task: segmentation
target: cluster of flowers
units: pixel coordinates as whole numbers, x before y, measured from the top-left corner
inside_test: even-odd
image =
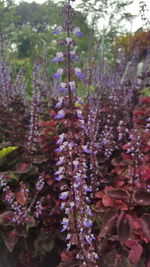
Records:
[[[61,190],[60,199],[62,201],[61,206],[65,213],[65,216],[62,221],[62,231],[68,231],[67,238],[68,242],[67,247],[69,249],[73,246],[79,247],[76,257],[78,261],[82,262],[80,266],[90,266],[94,263],[96,267],[98,256],[94,247],[95,238],[92,232],[92,217],[93,215],[90,206],[90,202],[92,187],[88,184],[87,173],[87,164],[85,154],[92,154],[86,143],[85,136],[85,124],[81,108],[74,107],[77,101],[79,106],[81,104],[81,100],[72,94],[77,90],[77,84],[72,77],[75,76],[82,80],[86,79],[80,68],[72,66],[73,62],[78,60],[79,56],[75,51],[70,48],[77,43],[70,37],[70,33],[74,34],[79,37],[84,36],[79,27],[73,27],[71,17],[74,13],[74,12],[70,4],[70,0],[68,0],[62,13],[66,16],[65,22],[63,27],[58,27],[52,34],[59,34],[64,30],[67,34],[67,38],[60,43],[66,46],[66,53],[58,52],[52,61],[53,62],[60,62],[65,61],[66,69],[60,68],[57,71],[53,76],[53,78],[61,78],[63,72],[66,76],[66,82],[62,82],[60,85],[60,91],[69,95],[67,96],[61,97],[55,107],[60,110],[54,118],[57,119],[62,119],[65,128],[64,132],[60,134],[56,144],[60,146],[54,150],[60,154],[59,159],[56,165],[58,169],[55,173],[55,180],[60,182],[61,186],[60,185]]]
[[[21,182],[19,186],[19,190],[16,193],[12,191],[7,181],[7,176],[5,175],[0,175],[0,185],[3,191],[3,201],[11,208],[13,215],[12,222],[18,224],[24,224],[31,210],[31,208],[34,208],[34,214],[35,218],[39,218],[42,212],[43,207],[42,206],[41,200],[37,201],[37,197],[39,193],[43,188],[45,183],[44,178],[44,174],[41,174],[38,179],[37,183],[36,184],[36,193],[32,201],[29,206],[29,190],[25,184]]]
[[[84,264],[96,263],[98,256],[95,252],[93,241],[96,239],[92,233],[92,217],[93,215],[90,206],[90,202],[92,187],[88,185],[87,176],[87,165],[85,155],[88,154],[92,154],[88,147],[85,143],[85,124],[81,109],[71,108],[65,108],[59,111],[58,114],[63,114],[63,123],[65,126],[66,132],[61,134],[57,142],[58,148],[54,150],[60,153],[59,161],[55,164],[59,167],[55,173],[56,177],[55,178],[56,181],[61,181],[61,189],[60,200],[62,201],[61,208],[65,210],[65,217],[62,222],[62,231],[68,231],[67,239],[69,244],[67,244],[68,250],[72,245],[76,245],[80,248],[76,258],[82,260]],[[69,98],[65,99],[65,106],[68,102],[69,105]],[[60,115],[55,115],[56,119],[61,118]]]
[[[40,109],[41,103],[41,98],[39,88],[39,84],[40,76],[39,78],[40,65],[36,65],[34,66],[33,77],[32,85],[33,87],[33,91],[31,107],[30,116],[29,130],[28,135],[28,144],[29,150],[32,150],[36,144],[37,143],[37,139],[39,132],[38,126]]]

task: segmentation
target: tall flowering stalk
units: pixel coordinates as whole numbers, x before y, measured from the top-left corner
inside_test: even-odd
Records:
[[[56,150],[59,155],[59,159],[57,163],[58,169],[55,173],[55,180],[59,181],[61,190],[60,199],[62,202],[61,207],[65,212],[65,216],[62,221],[62,231],[68,231],[67,238],[68,242],[67,246],[69,250],[73,246],[78,247],[78,252],[76,258],[80,261],[79,266],[92,266],[97,263],[98,256],[95,252],[94,244],[95,238],[92,232],[92,217],[93,215],[90,206],[90,196],[92,188],[87,184],[87,170],[86,155],[91,153],[87,146],[85,138],[85,124],[81,108],[75,108],[76,102],[81,103],[79,98],[75,94],[77,86],[77,82],[72,79],[75,76],[80,79],[85,79],[85,76],[78,67],[73,67],[73,62],[78,60],[78,56],[74,50],[72,50],[76,43],[71,37],[74,33],[77,36],[82,37],[83,35],[78,27],[73,27],[71,18],[74,12],[70,4],[71,0],[68,0],[62,12],[65,16],[65,22],[63,27],[58,27],[53,33],[58,35],[61,31],[65,31],[67,35],[66,39],[61,41],[60,44],[67,47],[65,52],[58,52],[52,62],[60,62],[65,61],[66,65],[66,69],[60,68],[53,76],[53,78],[59,78],[64,73],[66,77],[66,81],[61,83],[60,91],[66,94],[66,96],[60,98],[55,107],[59,110],[54,119],[62,119],[64,127],[64,133],[60,134],[56,144],[60,146]]]
[[[31,105],[30,118],[29,128],[28,139],[28,146],[30,151],[32,151],[36,145],[37,142],[37,138],[39,133],[38,129],[39,117],[41,103],[40,86],[40,68],[41,68],[40,64],[35,64],[33,74],[32,84],[33,88],[32,101]]]
[[[0,99],[2,106],[6,107],[5,108],[10,104],[11,98],[11,79],[9,69],[6,61],[5,44],[3,35],[0,35]]]

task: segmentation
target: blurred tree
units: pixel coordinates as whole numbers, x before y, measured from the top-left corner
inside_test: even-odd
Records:
[[[1,35],[3,33],[4,35],[4,33],[8,35],[13,29],[15,21],[18,18],[15,15],[15,8],[14,1],[10,0],[1,0],[0,3],[0,31]]]
[[[99,54],[101,54],[102,57],[106,56],[111,59],[112,53],[112,46],[116,38],[117,37],[124,32],[124,34],[127,30],[125,26],[126,23],[132,20],[134,16],[130,13],[126,11],[126,9],[129,5],[133,3],[133,0],[100,0],[102,1],[96,0],[82,0],[80,4],[77,6],[80,11],[82,10],[83,14],[85,14],[86,17],[97,37],[96,48],[95,48]],[[90,45],[93,49],[94,44]]]

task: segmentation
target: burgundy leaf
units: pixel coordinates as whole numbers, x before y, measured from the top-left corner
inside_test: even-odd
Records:
[[[138,220],[141,226],[141,228],[143,232],[148,239],[149,241],[150,239],[150,231],[146,222],[141,218],[139,219]]]
[[[21,163],[17,165],[17,171],[16,172],[21,174],[26,173],[27,173],[31,170],[32,166],[31,164],[24,162],[25,163]]]
[[[136,191],[135,198],[135,202],[140,205],[146,206],[150,205],[150,193],[146,191],[142,190],[141,190],[137,192]]]
[[[18,237],[16,231],[12,230],[14,231],[8,232],[9,231],[4,231],[1,233],[5,244],[9,251],[10,252],[12,252],[19,238]]]
[[[113,199],[109,196],[105,195],[102,200],[103,205],[106,207],[113,207],[114,206]]]
[[[11,211],[7,211],[1,214],[0,215],[0,224],[5,225],[11,224],[11,222],[14,216],[12,212]]]
[[[127,199],[128,201],[130,196],[129,193],[127,191],[120,189],[115,189],[117,190],[112,190],[107,192],[107,194],[113,198],[114,198],[127,201]]]
[[[140,259],[143,252],[143,247],[138,243],[137,243],[133,246],[132,247],[129,253],[128,258],[131,262],[133,264],[137,264],[137,263]]]
[[[116,224],[117,219],[118,215],[116,213],[113,217],[112,215],[112,219],[111,217],[104,225],[98,236],[98,239],[101,239],[102,237],[106,237],[106,235],[112,231]]]
[[[117,223],[117,230],[120,242],[123,243],[127,240],[128,240],[129,237],[131,233],[132,229],[132,221],[131,216],[127,215],[122,213],[118,218]]]

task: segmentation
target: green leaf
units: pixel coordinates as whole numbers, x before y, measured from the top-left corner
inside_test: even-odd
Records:
[[[2,148],[4,149],[0,150],[0,161],[2,159],[12,152],[18,148],[19,147],[8,147],[6,148]]]

